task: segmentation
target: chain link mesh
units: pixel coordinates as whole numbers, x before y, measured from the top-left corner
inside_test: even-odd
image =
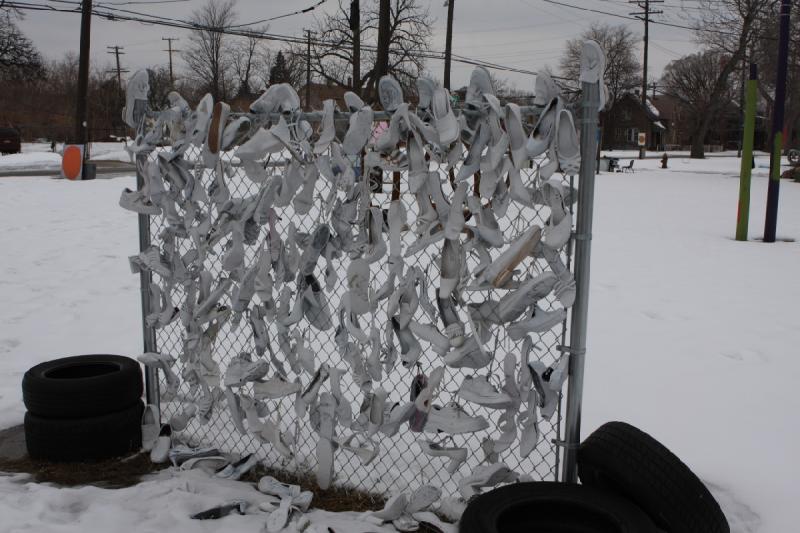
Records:
[[[487,437],[497,438],[499,418],[504,412],[461,401],[460,405],[470,414],[481,415],[491,423],[487,431],[453,436],[447,446],[465,447],[470,451],[467,461],[453,476],[445,470],[448,460],[423,454],[417,441],[433,435],[411,432],[406,424],[393,438],[377,433],[380,451],[373,462],[365,467],[356,456],[341,448],[335,453],[334,485],[385,495],[414,488],[422,484],[435,484],[450,496],[457,492],[456,480],[487,460],[480,444]],[[221,387],[214,386],[215,407],[207,423],[194,417],[180,436],[192,443],[217,447],[223,451],[236,454],[255,453],[270,467],[298,473],[313,472],[316,466],[315,450],[318,437],[307,420],[296,420],[293,394],[278,401],[268,401],[269,416],[284,431],[294,433],[294,458],[288,460],[251,433],[240,434],[233,424]],[[559,474],[562,411],[560,398],[558,409],[550,421],[540,420],[541,437],[534,451],[525,460],[519,457],[519,440],[498,457],[512,469],[538,480],[558,480]],[[479,371],[446,367],[436,405],[458,400],[456,394],[464,376],[488,373],[491,384],[501,386],[502,362],[506,354],[514,354],[519,369],[522,341],[512,341],[503,327],[494,326],[487,348],[495,353],[490,367]],[[398,363],[374,387],[381,386],[389,392],[388,403],[408,401],[412,381],[419,371],[426,373],[443,364],[440,357],[422,340],[423,354],[417,367],[405,368]],[[231,359],[241,352],[255,353],[252,329],[245,318],[236,329],[229,320],[221,327],[213,346],[213,355],[223,375]],[[505,216],[497,220],[507,242],[534,224],[544,226],[550,212],[546,206],[527,207],[512,201]],[[348,369],[333,340],[335,328],[325,331],[316,330],[305,318],[298,325],[319,364]],[[558,346],[566,344],[567,320],[552,330],[534,335],[535,349],[531,355],[549,366],[561,356]],[[311,234],[324,215],[317,206],[306,217],[295,214],[291,205],[277,209],[276,227],[285,242],[293,223],[298,232]],[[155,331],[158,351],[176,356],[175,373],[180,376],[185,363],[179,355],[184,351],[185,331],[179,320]],[[228,170],[226,178],[232,197],[243,198],[257,194],[262,185],[250,180],[230,152],[221,154],[222,163]],[[441,241],[406,259],[406,268],[418,266],[426,275],[431,293],[439,286]],[[196,399],[199,391],[188,382],[182,380],[176,396],[164,397],[167,382],[161,382],[161,414],[165,421]],[[415,199],[408,191],[407,172],[400,175],[400,196],[408,214],[409,230],[402,233],[404,249],[416,240],[411,227],[418,214]],[[338,262],[337,281],[326,294],[335,323],[338,304],[348,289],[345,276],[350,259],[345,254]],[[365,393],[348,370],[342,377],[342,392],[356,414]],[[214,170],[203,167],[200,149],[193,147],[184,155],[207,190],[214,177]],[[386,171],[381,189],[370,194],[371,205],[385,211],[390,204],[393,174]],[[223,273],[221,261],[226,238],[209,252],[203,266],[218,280]],[[376,312],[361,324],[366,332],[375,326],[384,340],[387,300],[381,301]],[[168,224],[164,216],[150,217],[151,243],[161,249]],[[506,291],[494,289],[487,291],[464,291],[463,304],[501,297]],[[371,287],[378,288],[390,273],[385,259],[371,265]],[[262,245],[267,227],[261,227],[257,246],[246,246],[245,269],[253,264]],[[533,276],[548,269],[543,259],[527,258],[520,266]],[[537,168],[541,161],[534,161],[521,171],[527,187],[537,187]],[[187,295],[183,286],[177,283],[170,288],[170,300],[179,307]],[[319,178],[316,185],[315,198],[327,198],[331,191],[329,181]],[[431,171],[439,170],[445,194],[452,193],[446,165],[436,168],[432,162]],[[325,285],[325,260],[320,258],[313,275]],[[190,238],[176,240],[181,255],[193,248]],[[421,305],[413,319],[436,324],[436,317],[427,317]],[[552,294],[538,304],[546,310],[558,307]],[[279,334],[276,324],[267,322],[273,345]],[[561,254],[566,267],[570,268],[570,245]],[[280,174],[286,169],[280,164],[267,166],[267,170]],[[312,376],[302,371],[298,376],[305,388]],[[478,261],[470,253],[467,258],[470,273]],[[213,204],[208,205],[212,221],[218,214]],[[238,392],[252,396],[251,383]],[[274,160],[288,160],[289,153],[282,153]],[[219,303],[232,306],[228,294]],[[565,186],[572,186],[570,177],[562,176]],[[350,433],[339,425],[338,435]],[[500,250],[489,249],[495,259]],[[290,380],[296,375],[289,369]],[[322,389],[329,390],[329,381]]]

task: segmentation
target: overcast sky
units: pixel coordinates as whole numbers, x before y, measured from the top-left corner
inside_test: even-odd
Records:
[[[594,21],[624,24],[641,36],[643,22],[574,9],[538,0],[456,0],[453,53],[529,70],[549,65],[556,70],[566,39],[576,37]],[[186,31],[132,22],[111,21],[95,18],[92,23],[92,60],[99,66],[109,66],[113,58],[107,54],[106,46],[118,45],[126,48],[122,66],[133,70],[138,67],[167,64],[168,58],[162,36],[182,39],[174,45],[180,49],[187,36]],[[78,51],[80,19],[78,14],[37,11],[29,11],[19,25],[48,58],[56,58],[68,51]],[[663,68],[670,60],[696,50],[691,31],[671,27],[651,25],[651,37],[649,78],[659,77]],[[148,0],[108,0],[94,5],[109,5],[159,16],[184,19],[207,0],[193,0],[152,3]],[[248,22],[284,14],[314,5],[319,0],[238,0],[239,21]],[[304,28],[313,26],[315,16],[334,10],[339,0],[328,0],[310,13],[288,17],[270,23],[270,32],[300,36]],[[420,0],[434,18],[432,49],[444,50],[447,7],[443,6],[445,0]],[[562,0],[567,4],[605,11],[626,16],[635,9],[625,0]],[[657,6],[665,13],[654,19],[687,24],[684,7],[697,5],[688,0],[669,0]],[[519,89],[532,90],[534,78],[530,75],[499,73]],[[454,63],[452,86],[457,87],[465,84],[473,67]],[[428,60],[427,69],[441,80],[443,67],[441,61]],[[72,8],[71,2],[42,0],[41,4]],[[178,54],[176,69],[181,70],[184,66]],[[371,0],[361,0],[363,6]],[[277,42],[270,47],[278,48]]]

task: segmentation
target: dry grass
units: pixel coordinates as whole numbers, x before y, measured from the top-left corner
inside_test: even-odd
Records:
[[[36,482],[49,483],[67,487],[90,485],[106,488],[123,488],[137,484],[144,475],[156,472],[168,466],[168,464],[152,464],[147,453],[139,453],[132,456],[116,458],[95,462],[67,463],[58,463],[31,459],[27,456],[19,459],[6,459],[0,458],[0,471],[31,474]]]

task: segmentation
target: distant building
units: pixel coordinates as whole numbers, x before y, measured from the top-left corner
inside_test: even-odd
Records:
[[[664,144],[667,128],[657,107],[648,98],[646,106],[642,104],[639,92],[623,94],[611,110],[604,114],[602,125],[603,129],[602,140],[603,149],[637,149],[639,133],[646,133],[647,150],[661,150]]]

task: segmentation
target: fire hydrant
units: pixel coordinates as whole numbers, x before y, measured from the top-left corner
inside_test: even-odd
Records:
[[[667,169],[668,167],[668,154],[665,152],[662,157],[661,160],[661,168],[663,169]]]

